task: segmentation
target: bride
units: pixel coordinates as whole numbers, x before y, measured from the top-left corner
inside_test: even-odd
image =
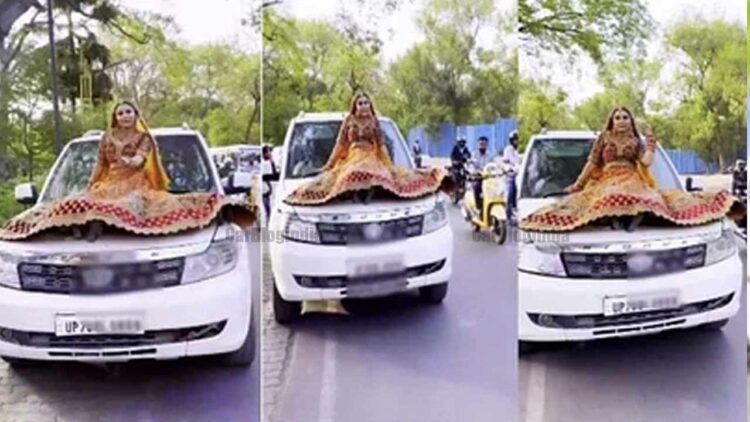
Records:
[[[681,225],[698,225],[722,218],[740,204],[727,190],[714,193],[702,192],[686,193],[680,190],[660,190],[649,170],[658,144],[650,127],[646,134],[646,146],[642,145],[632,113],[625,107],[618,107],[611,112],[605,127],[594,143],[587,162],[575,183],[566,189],[567,196],[555,204],[545,207],[525,218],[520,225],[523,230],[536,231],[570,231],[601,220],[609,221],[615,229],[624,227],[629,231],[634,231],[645,218],[652,217],[658,221]]]
[[[0,230],[0,240],[21,240],[50,229],[71,227],[76,237],[85,237],[90,241],[97,240],[106,225],[142,235],[166,234],[207,226],[226,207],[242,208],[215,193],[194,193],[175,195],[169,193],[170,180],[162,165],[157,146],[139,111],[131,101],[121,101],[113,110],[109,129],[100,142],[97,161],[87,187],[84,191],[48,204],[41,204],[8,221]],[[246,221],[255,219],[249,206],[237,213]]]
[[[294,205],[321,205],[340,198],[351,197],[357,201],[368,203],[377,192],[382,195],[400,198],[415,198],[424,196],[446,188],[448,181],[444,171],[437,169],[413,171],[393,165],[387,149],[376,112],[368,95],[363,92],[354,96],[349,113],[342,123],[334,149],[321,174],[311,182],[297,189],[284,199],[286,203]]]

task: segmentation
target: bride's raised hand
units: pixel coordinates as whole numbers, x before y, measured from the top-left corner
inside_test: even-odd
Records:
[[[647,146],[650,150],[654,150],[655,149],[657,145],[657,141],[654,134],[653,129],[653,127],[649,124],[647,124],[645,130],[645,134],[646,138]]]

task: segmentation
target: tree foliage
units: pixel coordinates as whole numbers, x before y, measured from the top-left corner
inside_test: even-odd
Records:
[[[654,24],[644,0],[518,0],[519,27],[527,52],[541,49],[564,53],[582,51],[598,63],[602,63],[608,54],[622,55],[631,52],[633,48],[642,47],[642,42],[650,37]]]
[[[225,44],[189,46],[170,40],[165,34],[172,23],[170,18],[150,14],[122,12],[114,2],[86,0],[57,0],[56,18],[63,30],[58,30],[58,57],[63,100],[62,117],[63,140],[71,140],[92,129],[105,129],[114,101],[127,99],[136,101],[151,127],[178,126],[186,123],[204,134],[212,146],[260,142],[261,55],[246,52]],[[18,51],[2,73],[6,91],[0,94],[6,107],[1,156],[9,165],[0,167],[0,221],[19,211],[13,203],[12,185],[21,181],[42,182],[55,158],[53,144],[53,121],[49,106],[51,95],[48,45],[43,34],[44,24],[30,25],[37,17],[30,13],[27,24],[16,27],[9,37],[17,41]],[[94,93],[92,102],[80,102],[80,73],[84,71],[93,71]]]
[[[363,19],[370,25],[364,25],[350,16],[351,10],[343,12],[331,21],[298,20],[281,14],[273,8],[264,13],[265,54],[264,59],[264,138],[270,143],[280,143],[283,139],[289,120],[300,111],[343,111],[354,93],[363,89],[371,94],[380,112],[396,120],[403,130],[420,125],[435,128],[441,123],[452,122],[458,124],[493,121],[501,117],[510,117],[515,113],[518,93],[518,71],[516,55],[501,45],[491,48],[483,47],[476,42],[478,33],[493,28],[499,20],[491,0],[468,2],[453,0],[433,0],[428,2],[415,25],[425,38],[392,63],[386,63],[382,56],[382,35],[373,30],[379,23],[377,19]],[[397,10],[404,2],[389,1],[371,2],[359,1],[369,8],[363,15],[384,16]]]

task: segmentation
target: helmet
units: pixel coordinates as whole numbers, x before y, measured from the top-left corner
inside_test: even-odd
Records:
[[[466,142],[466,138],[463,136],[459,136],[458,140],[457,141],[458,144],[465,144]]]
[[[518,139],[518,132],[517,130],[513,130],[509,135],[509,140],[514,139]]]

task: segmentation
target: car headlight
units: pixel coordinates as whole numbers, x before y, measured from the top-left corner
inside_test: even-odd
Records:
[[[519,258],[518,269],[525,272],[560,277],[565,277],[566,273],[565,268],[561,259],[561,249],[557,246],[553,244],[549,244],[529,242],[519,242]]]
[[[445,226],[448,222],[448,217],[445,200],[438,200],[434,208],[425,214],[424,213],[422,234],[427,234],[435,231]]]
[[[315,222],[305,220],[294,213],[289,213],[284,224],[283,235],[285,239],[298,242],[320,244],[321,242],[319,233]]]
[[[734,255],[737,251],[737,245],[734,229],[723,229],[720,237],[707,243],[706,246],[706,254],[705,265],[710,265],[727,259]]]
[[[20,288],[20,280],[18,272],[18,266],[20,262],[19,258],[12,255],[0,253],[0,285],[17,289]]]
[[[236,239],[230,238],[222,240],[214,241],[207,250],[199,254],[186,257],[182,280],[182,284],[188,284],[220,276],[234,269],[237,265],[239,258],[239,253]]]

